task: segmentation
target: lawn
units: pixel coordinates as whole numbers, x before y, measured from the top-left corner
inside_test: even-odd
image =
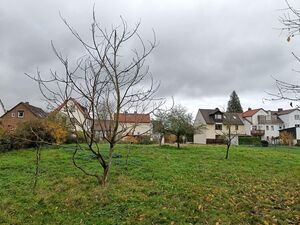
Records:
[[[160,147],[152,145],[130,146],[131,151],[128,162],[128,171],[125,165],[127,145],[118,145],[116,149],[117,156],[114,160],[109,185],[104,188],[99,186],[94,178],[86,176],[72,165],[71,158],[72,154],[71,147],[56,149],[45,149],[42,152],[41,172],[35,196],[31,191],[33,179],[35,154],[34,150],[20,150],[0,154],[0,224],[178,224],[295,224],[300,223],[300,148],[288,148],[232,147],[229,160],[225,160],[225,146],[184,146],[179,150],[172,146],[164,146]],[[85,165],[91,170],[99,170],[95,160],[88,152],[81,152],[78,158],[81,165]]]

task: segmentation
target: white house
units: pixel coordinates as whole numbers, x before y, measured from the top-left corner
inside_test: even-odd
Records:
[[[121,113],[118,115],[119,119],[119,126],[118,131],[122,133],[122,135],[127,136],[151,136],[153,132],[152,125],[150,118],[150,114],[145,114],[133,113],[123,112],[125,113]]]
[[[251,109],[249,108],[246,112],[242,113],[243,123],[244,121],[245,127],[245,131],[246,135],[259,136],[260,136],[262,140],[270,141],[278,138],[279,136],[279,130],[284,128],[284,123],[274,111],[268,111],[261,108],[255,109]]]
[[[283,121],[284,125],[283,129],[285,128],[300,127],[300,110],[298,108],[286,110],[279,108],[278,111],[273,112]]]
[[[294,138],[294,144],[298,143],[299,145],[300,141],[300,111],[298,108],[286,110],[279,108],[278,111],[274,112],[283,122],[284,124],[280,132],[286,131],[293,134]]]
[[[86,108],[80,104],[77,100],[73,98],[70,98],[67,100],[54,110],[54,112],[67,116],[71,120],[71,124],[74,124],[77,131],[82,131],[83,129],[82,125],[87,127],[83,127],[86,128],[89,126],[90,126],[90,117]]]
[[[229,126],[230,128],[230,132],[232,135],[232,144],[238,145],[238,135],[245,135],[244,124],[238,113],[230,113],[222,112],[217,108],[215,109],[199,109],[194,122],[194,127],[196,131],[194,135],[194,143],[201,144],[213,144],[224,143],[224,139],[226,135],[229,135]],[[196,129],[200,127],[202,129]]]
[[[2,102],[0,98],[0,117],[5,114],[6,111]]]

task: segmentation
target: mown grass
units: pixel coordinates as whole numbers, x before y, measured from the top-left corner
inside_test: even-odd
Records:
[[[93,178],[85,176],[72,165],[71,156],[72,156],[71,145],[64,149],[43,149],[42,154],[41,173],[35,196],[32,192],[35,154],[34,150],[21,150],[0,154],[0,224],[217,224],[296,224],[300,222],[300,148],[276,148],[232,147],[229,160],[225,160],[225,146],[185,146],[179,150],[171,146],[130,146],[131,151],[129,158],[128,171],[125,164],[127,145],[118,145],[115,152],[122,157],[114,159],[109,185],[105,188],[98,186],[97,181]],[[92,170],[101,172],[94,158],[87,152],[81,152],[78,158],[79,163]]]

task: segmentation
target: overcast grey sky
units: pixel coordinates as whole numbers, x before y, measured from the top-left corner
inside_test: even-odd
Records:
[[[231,92],[235,89],[239,96],[244,109],[262,107],[269,109],[274,109],[280,107],[289,107],[289,101],[274,102],[262,101],[267,95],[264,91],[275,91],[275,83],[270,76],[289,81],[300,81],[299,76],[291,71],[300,67],[291,54],[292,51],[300,54],[300,38],[295,38],[289,44],[286,40],[286,34],[280,34],[278,17],[284,13],[280,9],[286,8],[284,0],[181,0],[113,0],[109,1],[71,0],[45,0],[41,1],[33,0],[0,0],[0,98],[8,109],[20,101],[28,101],[38,106],[43,106],[42,99],[36,83],[32,82],[24,73],[34,74],[38,66],[46,74],[50,68],[55,69],[59,65],[51,49],[50,43],[51,39],[61,51],[68,55],[75,56],[80,56],[78,45],[59,17],[59,11],[81,34],[88,34],[93,4],[95,4],[98,19],[105,26],[116,25],[120,23],[120,14],[126,19],[129,25],[133,25],[140,20],[142,24],[140,31],[144,39],[151,39],[152,27],[156,33],[159,45],[147,61],[154,78],[161,82],[160,95],[167,97],[174,96],[176,103],[180,103],[185,106],[195,115],[197,108],[225,108]],[[292,4],[300,10],[300,4],[296,0],[290,0]]]

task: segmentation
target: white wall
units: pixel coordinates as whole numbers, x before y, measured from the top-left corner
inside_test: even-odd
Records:
[[[129,131],[130,135],[152,135],[153,132],[152,125],[151,123],[119,123],[118,131],[122,131],[123,133],[123,135],[126,135]]]
[[[202,125],[203,126],[205,126],[206,127],[196,132],[195,133],[193,139],[194,143],[199,144],[206,144],[207,134],[209,128],[208,127],[199,109],[195,119],[194,124],[194,128],[195,128]]]
[[[275,124],[269,124],[271,125],[265,125],[264,127],[265,131],[265,135],[261,138],[264,140],[268,140],[268,138],[267,138],[268,136],[270,141],[272,137],[278,137],[279,135],[279,125]],[[268,126],[268,130],[267,131],[267,126]],[[273,130],[272,128],[273,125]]]
[[[251,121],[251,117],[246,117],[247,120],[243,119],[245,132],[246,135],[251,135],[251,131],[252,127],[251,123],[248,121]]]
[[[284,122],[285,128],[288,128],[295,127],[296,124],[299,124],[300,126],[300,120],[296,120],[295,117],[295,115],[299,115],[300,118],[300,110],[294,110],[294,111],[288,114],[282,115],[279,116],[280,119]]]
[[[67,107],[62,107],[59,112],[60,113],[63,115],[70,116],[70,118],[74,118],[75,119],[81,124],[85,124],[87,126],[89,125],[89,121],[86,120],[85,116],[77,106],[76,108],[76,104],[74,104],[72,100],[69,100],[67,103]],[[76,130],[81,131],[82,131],[82,128],[80,126],[76,125]],[[74,110],[72,113],[70,110],[72,107]],[[66,110],[68,107],[69,111],[69,115],[68,112]]]

